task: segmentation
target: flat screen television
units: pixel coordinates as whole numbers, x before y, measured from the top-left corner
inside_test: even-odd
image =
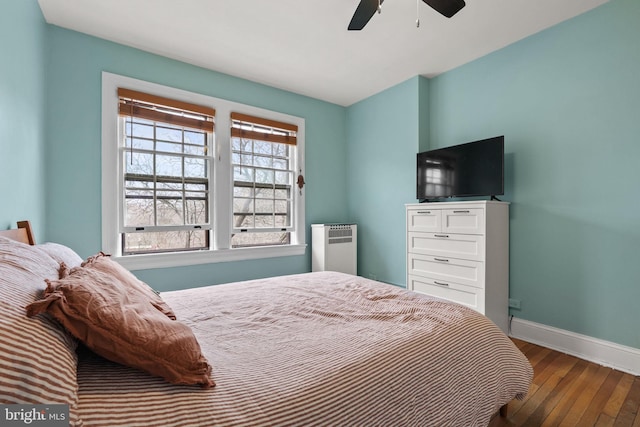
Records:
[[[439,149],[422,152],[417,154],[417,199],[424,201],[442,198],[480,196],[495,196],[504,194],[504,136],[495,137]]]

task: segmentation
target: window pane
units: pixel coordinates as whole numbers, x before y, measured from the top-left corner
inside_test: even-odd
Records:
[[[282,172],[276,171],[275,174],[275,182],[278,184],[290,185],[292,181],[292,173],[290,172]]]
[[[182,129],[178,128],[173,128],[158,126],[156,129],[156,139],[160,140],[169,141],[182,142]]]
[[[274,197],[275,190],[274,189],[264,188],[256,188],[255,193],[256,200],[257,199],[268,199],[272,200]]]
[[[254,141],[240,138],[232,138],[232,149],[233,151],[244,152],[252,152],[253,150],[253,142]]]
[[[125,213],[124,217],[125,221],[125,226],[129,227],[134,226],[145,226],[154,225],[154,210],[152,192],[148,192],[145,198],[125,198]]]
[[[142,195],[147,194],[148,191],[153,190],[153,182],[148,181],[132,180],[127,179],[125,182],[125,196],[131,196]]]
[[[171,251],[206,249],[209,247],[208,236],[208,231],[204,230],[192,230],[188,231],[154,232],[128,233],[124,233],[124,246],[123,250],[124,254],[147,253]]]
[[[154,149],[154,143],[152,139],[133,138],[133,140],[130,139],[132,138],[127,138],[127,139],[126,143],[128,148],[132,148],[135,150],[147,150],[149,151]],[[133,143],[133,147],[131,147],[132,142]]]
[[[275,227],[274,218],[272,214],[268,214],[270,215],[256,215],[255,220],[255,228],[259,229],[260,228],[273,228]]]
[[[188,199],[185,204],[186,211],[185,212],[185,224],[204,224],[208,223],[208,209],[207,205],[206,200],[200,200]]]
[[[156,155],[156,176],[182,176],[182,157],[177,156],[161,155]]]
[[[169,142],[161,142],[159,141],[156,145],[156,151],[160,152],[177,153],[181,153],[182,151],[182,146],[183,145]]]
[[[126,173],[131,174],[153,175],[153,155],[144,153],[133,152],[127,151],[125,158],[125,169]]]
[[[188,157],[184,159],[184,177],[206,177],[206,167],[207,163],[205,159],[195,158],[188,158]]]
[[[182,191],[182,183],[180,182],[158,182],[157,181],[156,186],[157,191],[172,191],[170,190]]]
[[[275,228],[284,228],[289,227],[291,226],[290,219],[290,215],[276,215],[275,218]]]
[[[234,213],[254,213],[254,200],[250,198],[247,199],[243,198],[234,198]]]
[[[253,189],[248,187],[246,187],[234,186],[234,197],[252,197],[253,195]]]
[[[184,138],[186,143],[191,144],[203,146],[206,145],[206,133],[202,132],[198,132],[185,130],[184,133]]]
[[[148,124],[141,123],[135,120],[131,128],[131,121],[127,119],[125,130],[129,136],[139,137],[152,139],[154,136],[154,129],[152,125]]]
[[[183,152],[186,154],[192,155],[205,156],[207,153],[207,148],[202,146],[195,145],[189,144],[185,144],[183,147]]]
[[[208,189],[208,182],[204,182],[202,183],[186,183],[185,186],[185,190],[190,191],[195,191],[206,192]]]
[[[274,171],[270,170],[258,169],[256,169],[255,174],[255,182],[258,183],[273,184],[274,182]]]
[[[166,196],[159,195],[156,206],[157,218],[157,225],[161,226],[176,225],[183,225],[183,204],[182,199],[170,198],[162,198]]]
[[[274,159],[273,162],[273,167],[274,169],[287,170],[288,168],[288,161],[284,159]]]
[[[254,163],[255,166],[257,166],[265,168],[272,168],[273,166],[273,160],[271,157],[259,156],[255,156]]]
[[[240,167],[236,166],[235,168],[234,166],[234,180],[236,181],[249,182],[253,182],[254,180],[254,169],[249,167]]]
[[[244,229],[253,228],[254,226],[254,219],[253,215],[245,215],[237,214],[235,215],[234,216],[234,227],[236,228],[240,228]]]
[[[256,199],[255,202],[255,209],[256,213],[273,213],[274,211],[274,204],[273,200]]]
[[[270,156],[272,155],[272,148],[274,144],[269,142],[259,141],[254,141],[254,152],[260,154],[266,154]]]
[[[263,233],[237,233],[232,236],[231,241],[232,248],[255,246],[262,246],[285,245],[290,244],[290,232],[265,232]]]
[[[289,202],[284,200],[277,200],[274,202],[275,206],[275,210],[274,211],[279,214],[288,214],[289,210],[290,210],[289,206]]]
[[[290,197],[290,190],[288,189],[277,189],[276,188],[274,197],[277,199],[289,199]]]
[[[289,145],[285,144],[284,144],[277,143],[273,144],[273,155],[274,157],[285,158],[289,158]]]

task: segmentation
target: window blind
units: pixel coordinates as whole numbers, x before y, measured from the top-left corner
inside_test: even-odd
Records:
[[[124,88],[118,88],[119,106],[119,115],[135,117],[161,122],[184,127],[197,129],[208,132],[213,132],[214,126],[215,109],[208,107],[149,94]]]
[[[278,121],[253,116],[240,113],[232,112],[231,117],[232,122],[231,135],[233,137],[293,145],[297,145],[297,138],[298,126]]]

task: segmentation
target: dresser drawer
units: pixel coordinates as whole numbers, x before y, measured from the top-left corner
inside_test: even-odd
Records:
[[[476,234],[484,234],[485,224],[485,210],[480,208],[455,208],[451,209],[442,209],[442,226],[441,231],[451,233]]]
[[[479,261],[483,261],[485,256],[485,238],[483,235],[467,234],[450,234],[442,232],[437,233],[408,232],[408,252],[443,257],[447,258],[451,257]]]
[[[484,292],[480,289],[451,282],[447,282],[439,281],[434,279],[414,276],[409,276],[409,289],[421,293],[451,301],[467,306],[483,314],[485,310]]]
[[[442,227],[441,222],[442,217],[440,209],[430,209],[426,206],[422,209],[411,209],[407,210],[407,231],[424,232],[440,232]]]
[[[408,275],[415,275],[423,277],[429,277],[440,281],[457,283],[478,288],[484,288],[485,266],[484,262],[426,255],[410,253],[408,255]]]

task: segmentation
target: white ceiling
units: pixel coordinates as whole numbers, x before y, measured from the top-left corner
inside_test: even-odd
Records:
[[[345,106],[352,104],[417,75],[433,77],[602,4],[609,0],[466,0],[467,6],[449,20],[419,0],[386,0],[380,14],[376,14],[362,32],[347,31],[347,26],[360,0],[180,0],[38,0],[46,21],[52,24],[256,82]],[[415,25],[417,12],[420,18],[420,28]]]

